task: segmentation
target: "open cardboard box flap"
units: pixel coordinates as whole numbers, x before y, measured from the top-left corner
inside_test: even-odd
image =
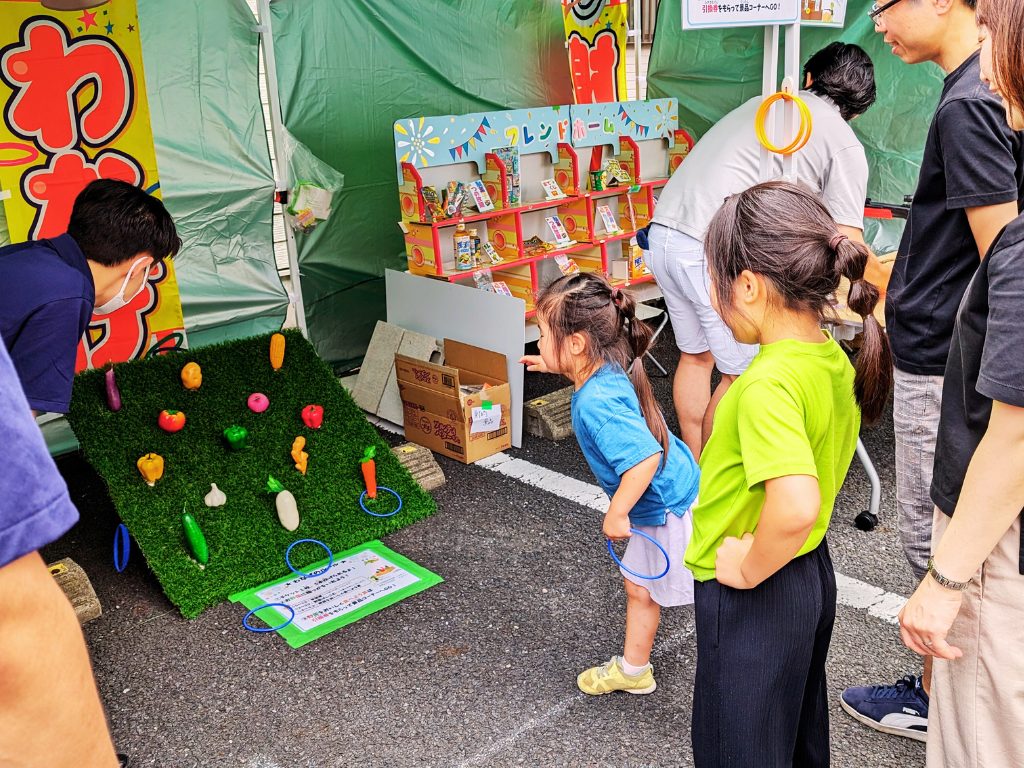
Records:
[[[444,342],[445,362],[447,366],[460,369],[464,372],[471,372],[480,377],[481,381],[468,381],[469,377],[463,376],[467,384],[491,384],[508,383],[508,378],[506,357],[502,354],[486,350],[446,338]]]

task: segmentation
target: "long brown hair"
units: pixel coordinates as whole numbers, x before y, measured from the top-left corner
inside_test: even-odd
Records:
[[[579,332],[586,342],[585,353],[589,366],[595,367],[602,363],[614,363],[626,371],[637,394],[641,410],[648,427],[663,449],[663,460],[667,458],[670,444],[668,428],[643,364],[643,356],[649,349],[653,335],[650,327],[635,315],[636,303],[629,294],[611,286],[603,277],[588,272],[559,278],[542,291],[536,305],[538,317],[548,326],[553,349],[560,355],[569,336]]]
[[[761,276],[771,284],[787,309],[812,313],[821,321],[833,314],[828,298],[837,290],[841,276],[850,279],[849,307],[864,319],[864,340],[855,362],[855,394],[866,424],[876,421],[883,412],[892,382],[892,359],[888,339],[873,314],[880,295],[876,287],[863,278],[868,256],[867,248],[839,234],[835,222],[819,199],[804,187],[784,182],[766,182],[728,198],[711,222],[705,238],[705,251],[720,310],[725,316],[731,312],[734,281],[745,270]]]
[[[977,7],[977,19],[979,26],[984,26],[991,38],[994,76],[1001,93],[1010,107],[1020,115],[1024,117],[1024,38],[1024,5],[1018,0],[979,0]]]

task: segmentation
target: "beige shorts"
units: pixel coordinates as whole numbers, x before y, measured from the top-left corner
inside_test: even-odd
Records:
[[[1019,574],[1020,522],[1019,516],[972,580],[959,614],[947,637],[949,643],[962,649],[965,656],[953,661],[935,660],[929,712],[927,751],[927,768],[1007,768],[1024,765],[1024,576]],[[932,536],[933,546],[937,546],[949,523],[949,518],[936,508]]]

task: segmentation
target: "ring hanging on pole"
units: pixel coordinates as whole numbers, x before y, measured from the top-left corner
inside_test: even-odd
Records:
[[[283,603],[265,603],[249,611],[243,618],[243,627],[251,632],[262,633],[277,631],[286,627],[294,621],[295,616],[295,612],[293,608],[287,604]],[[254,627],[248,622],[249,617],[258,611],[270,607],[287,609],[292,615],[283,623],[273,627],[262,628]]]
[[[812,132],[812,115],[809,108],[804,100],[798,96],[784,91],[780,91],[766,98],[759,108],[755,116],[755,132],[758,140],[763,147],[771,152],[786,156],[791,155],[803,148],[809,140]],[[790,101],[794,103],[800,114],[800,124],[796,135],[789,145],[782,147],[775,146],[768,138],[765,125],[772,105],[778,101]]]
[[[363,511],[372,516],[380,518],[393,516],[397,514],[401,511],[403,504],[402,498],[398,493],[391,489],[383,486],[378,485],[377,490],[389,493],[397,499],[398,505],[394,511],[387,513],[376,513],[367,508],[365,504],[366,491],[363,491],[359,499],[359,503]]]
[[[630,531],[633,535],[637,535],[653,543],[660,551],[665,559],[665,566],[663,571],[656,575],[647,575],[638,573],[625,566],[613,550],[611,538],[607,540],[607,548],[612,558],[621,569],[638,578],[649,580],[656,580],[662,578],[669,572],[670,566],[670,560],[667,552],[662,545],[649,535],[641,531],[630,527]]]

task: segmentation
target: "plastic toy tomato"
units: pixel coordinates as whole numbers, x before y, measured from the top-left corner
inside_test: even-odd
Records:
[[[302,408],[301,417],[306,426],[313,429],[317,429],[321,427],[324,414],[323,407],[319,405],[311,404]]]
[[[173,433],[180,431],[185,426],[186,420],[185,414],[180,411],[165,409],[160,414],[158,418],[158,426],[166,432]]]

